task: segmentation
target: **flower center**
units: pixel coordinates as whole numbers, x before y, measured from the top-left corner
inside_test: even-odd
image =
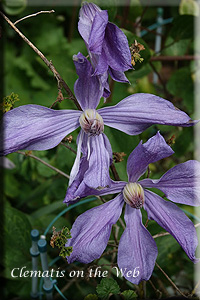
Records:
[[[99,135],[104,131],[104,127],[103,118],[99,115],[95,109],[86,109],[81,115],[79,120],[81,127],[84,131],[85,132],[91,135]]]
[[[124,187],[123,192],[124,201],[132,207],[138,209],[142,208],[142,205],[143,207],[145,197],[144,196],[144,191],[141,185],[137,183],[134,183],[130,182]]]

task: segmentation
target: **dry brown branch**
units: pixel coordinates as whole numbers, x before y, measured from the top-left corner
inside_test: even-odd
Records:
[[[53,13],[56,11],[52,10],[50,11],[42,11],[29,15],[26,16],[20,19],[13,23],[15,25],[20,22],[28,18],[37,16],[38,15],[44,13]]]
[[[180,290],[170,278],[165,272],[158,264],[156,261],[155,264],[158,268],[168,280],[171,284],[184,298],[189,298],[184,294],[180,291]]]

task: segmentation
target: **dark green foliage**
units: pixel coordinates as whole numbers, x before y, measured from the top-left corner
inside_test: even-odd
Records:
[[[124,300],[135,300],[133,299],[137,298],[137,294],[132,290],[126,290],[120,294],[122,295]]]
[[[43,234],[50,223],[66,207],[63,202],[68,184],[68,179],[32,158],[16,153],[7,156],[15,165],[15,169],[5,170],[4,183],[4,220],[1,225],[2,230],[1,241],[4,245],[4,254],[1,258],[1,263],[5,270],[1,275],[7,278],[6,294],[5,299],[26,299],[30,298],[31,278],[11,278],[11,270],[15,267],[27,266],[31,270],[31,257],[29,251],[31,244],[30,233],[31,229],[36,228]],[[192,117],[194,113],[194,85],[198,70],[196,62],[192,63],[188,61],[151,61],[151,57],[159,55],[154,53],[155,41],[155,32],[149,32],[141,38],[137,36],[136,31],[142,30],[156,22],[157,10],[155,6],[146,8],[138,0],[130,1],[133,5],[128,8],[124,6],[119,6],[119,1],[106,1],[94,1],[99,5],[108,10],[110,21],[122,27],[127,36],[130,46],[135,40],[145,46],[145,50],[140,52],[142,62],[136,62],[134,69],[125,73],[131,84],[114,83],[112,95],[105,104],[101,99],[99,107],[114,105],[126,97],[136,92],[153,93],[171,101],[174,105],[183,110]],[[63,7],[59,6],[49,7],[26,7],[23,0],[15,1],[15,7],[10,6],[11,1],[3,0],[5,14],[11,14],[10,18],[14,21],[40,10],[55,9],[55,14],[42,14],[20,22],[17,26],[53,64],[72,90],[77,77],[72,58],[73,54],[80,52],[87,56],[86,47],[77,30],[78,14],[79,7],[67,6]],[[57,82],[52,73],[37,55],[9,26],[5,24],[6,36],[5,40],[4,73],[4,98],[6,111],[11,108],[27,104],[36,104],[49,107],[56,101],[58,94]],[[50,262],[60,254],[61,258],[52,266],[56,268],[65,269],[67,274],[72,270],[83,269],[86,275],[88,267],[94,268],[92,264],[101,266],[110,272],[112,277],[102,279],[98,278],[76,278],[73,283],[64,293],[68,300],[122,299],[131,300],[137,297],[135,285],[115,275],[110,264],[117,263],[117,255],[108,253],[99,260],[93,262],[89,265],[81,264],[67,264],[65,257],[71,253],[72,249],[64,246],[70,236],[69,230],[77,216],[89,209],[102,203],[99,199],[75,208],[58,219],[54,225],[59,233],[55,242],[55,248],[48,247],[48,261]],[[175,152],[174,155],[150,166],[150,177],[156,179],[163,175],[165,171],[177,164],[193,158],[194,147],[193,128],[183,128],[158,125],[154,125],[138,136],[129,136],[119,131],[105,126],[105,132],[111,143],[113,152],[122,152],[126,154],[121,162],[115,163],[120,179],[127,181],[126,165],[129,154],[138,144],[141,139],[145,142],[159,130],[167,141],[174,136],[172,147]],[[164,7],[164,18],[174,17],[173,23],[163,26],[161,55],[170,56],[194,55],[194,46],[193,25],[195,17],[191,15],[179,15],[178,7]],[[169,236],[155,238],[158,249],[158,255],[157,262],[180,289],[185,288],[186,293],[190,294],[193,289],[193,266],[182,249],[173,237]],[[32,154],[69,175],[76,155],[61,144],[55,148],[47,151],[32,151]],[[156,267],[151,279],[157,290],[162,285],[164,290],[169,290],[173,297],[174,293],[169,282]],[[54,109],[76,109],[72,101],[65,98],[61,103],[55,104]],[[147,228],[151,234],[155,235],[164,231],[155,221],[149,221]],[[147,299],[153,299],[158,296],[148,281],[146,287]],[[72,132],[73,140],[65,144],[76,150],[76,139],[80,129]],[[62,290],[72,279],[64,278],[58,278],[57,286]],[[154,84],[152,80],[153,72],[152,66],[160,75],[162,80]],[[118,221],[119,230],[118,241],[124,230]],[[196,214],[192,208],[183,206],[192,214]],[[143,222],[146,223],[147,215],[143,210]],[[142,20],[138,27],[135,27],[143,12]],[[110,245],[106,249],[112,252],[115,248]],[[103,197],[107,200],[113,199],[113,195]],[[110,239],[114,242],[114,236],[112,231]],[[66,92],[62,89],[63,97],[67,97]],[[51,238],[47,233],[48,245]],[[161,298],[166,296],[162,291]]]
[[[119,294],[120,292],[120,288],[116,281],[112,278],[103,278],[100,283],[101,284],[97,285],[96,289],[98,296],[102,299],[109,299],[109,297],[113,294]]]

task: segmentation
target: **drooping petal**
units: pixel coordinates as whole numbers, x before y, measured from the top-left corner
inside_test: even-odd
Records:
[[[67,190],[65,198],[63,202],[67,204],[67,205],[72,204],[87,196],[92,195],[90,192],[92,190],[94,195],[95,195],[96,190],[94,190],[90,188],[85,184],[83,180],[85,172],[88,170],[89,163],[86,156],[82,156],[84,157],[81,157],[79,165],[79,170],[75,177],[73,181],[69,186]]]
[[[150,94],[141,93],[137,94],[134,94],[126,98],[118,103],[117,105],[100,109],[99,112],[103,118],[105,125],[115,128],[124,132],[131,135],[136,135],[142,132],[150,126],[154,124],[160,124],[167,125],[180,126],[185,127],[192,126],[198,121],[192,121],[188,115],[184,112],[178,109],[170,102],[164,99],[157,96]]]
[[[96,63],[95,68],[94,75],[98,76],[102,76],[101,75],[108,71],[108,66],[109,68],[107,61],[106,55],[104,50],[104,46],[102,49],[101,55],[99,56],[97,64]]]
[[[67,205],[72,204],[78,201],[82,198],[92,195],[96,196],[100,196],[119,193],[121,192],[126,184],[126,182],[120,181],[115,181],[111,180],[110,185],[110,187],[99,190],[93,189],[86,185],[83,179],[88,167],[88,160],[85,158],[81,158],[80,165],[80,170],[72,184],[68,187],[65,198],[63,202],[67,204]]]
[[[103,138],[105,147],[106,148],[108,153],[109,153],[110,163],[111,164],[113,160],[113,155],[112,148],[110,142],[108,138],[105,134],[103,134]]]
[[[197,262],[197,259],[195,257],[195,252],[198,242],[196,231],[194,226],[191,220],[185,215],[183,211],[174,204],[161,198],[161,197],[150,191],[145,190],[145,199],[144,208],[147,212],[148,218],[154,220],[174,237],[181,246],[188,256],[193,262]]]
[[[91,52],[100,55],[102,51],[103,41],[104,43],[105,32],[108,21],[108,15],[107,11],[102,11],[96,13],[94,18],[93,21],[89,38],[88,47]]]
[[[80,167],[81,151],[82,147],[83,137],[84,133],[82,129],[81,130],[77,138],[77,152],[75,160],[72,168],[70,174],[69,186],[71,185],[74,180],[76,176],[79,171]]]
[[[111,230],[112,225],[116,223],[120,216],[124,202],[122,196],[120,195],[114,199],[97,207],[91,209],[87,211],[78,217],[73,225],[71,231],[71,235],[72,237],[65,246],[72,246],[73,250],[72,254],[67,258],[68,262],[71,263],[76,260],[83,263],[89,263],[95,259],[99,258],[102,254],[106,247],[110,236]]]
[[[88,136],[89,141],[88,146],[88,155],[89,165],[88,169],[85,174],[84,179],[83,179],[86,185],[93,188],[98,189],[104,188],[108,186],[110,186],[110,182],[109,169],[111,161],[110,158],[110,149],[107,150],[106,145],[104,141],[104,134],[100,134],[98,137],[98,135],[94,136]]]
[[[98,76],[101,87],[102,89],[103,87],[103,96],[104,98],[108,98],[110,95],[110,89],[108,81],[108,75],[107,68],[108,70],[107,64],[104,64],[106,65],[102,67],[106,70],[98,75]],[[89,51],[90,58],[93,66],[95,68],[99,60],[99,55],[92,53]],[[93,75],[94,77],[95,75],[95,70]],[[102,51],[103,53],[103,50]]]
[[[157,188],[161,190],[166,196],[170,200],[174,202],[194,206],[200,206],[200,162],[193,160],[191,160],[184,163],[178,165],[172,168],[168,171],[159,179],[145,179],[139,182],[145,187],[150,188]]]
[[[111,94],[109,85],[108,80],[108,75],[106,71],[104,74],[99,76],[100,83],[101,83],[104,88],[103,96],[104,98],[108,98],[110,95]]]
[[[85,177],[87,177],[87,172],[93,177],[93,182],[97,180],[96,168],[89,170],[90,157],[92,152],[91,137],[88,138],[87,134],[83,133],[83,136],[80,140],[81,131],[77,139],[78,150],[79,149],[79,145],[82,141],[81,150],[83,154],[77,164],[77,166],[79,162],[79,167],[78,171],[74,177],[72,182],[71,180],[65,197],[63,202],[68,205],[76,202],[85,197],[90,195],[94,195],[98,196],[112,194],[121,192],[123,188],[126,184],[126,182],[118,182],[112,181],[109,177],[108,179],[106,174],[109,174],[109,169],[105,172],[99,168],[98,173],[99,177],[102,171],[103,180],[107,180],[110,187],[99,190],[89,187],[92,183],[91,181],[88,187],[87,183],[87,178],[85,181]],[[102,134],[103,140],[102,148],[105,152],[108,157],[109,165],[112,163],[112,151],[110,143],[106,135]],[[88,146],[90,152],[88,158]],[[104,155],[102,158],[104,163]],[[103,145],[104,144],[105,149],[103,149]],[[98,152],[98,146],[96,150]],[[79,152],[77,151],[77,157]],[[100,184],[99,182],[95,184]],[[95,159],[95,155],[93,158]],[[70,176],[71,179],[71,173]]]
[[[155,262],[157,255],[157,249],[156,244],[154,240],[148,231],[142,223],[142,216],[140,210],[131,208],[128,204],[126,207],[125,216],[126,228],[124,232],[121,237],[118,250],[118,265],[120,270],[124,273],[124,277],[128,280],[135,284],[139,284],[139,282],[143,280],[147,280],[150,278],[154,268]]]
[[[129,69],[132,69],[131,60],[131,55],[128,43],[128,41],[124,33],[116,25],[109,22],[106,28],[105,34],[105,38],[103,46],[105,53],[108,65],[114,70],[123,72]]]
[[[158,131],[157,134],[148,140],[146,143],[142,144],[142,140],[138,145],[132,152],[129,156],[127,163],[127,171],[129,178],[129,182],[133,182],[137,181],[140,177],[140,176],[144,174],[149,164],[158,161],[163,158],[167,157],[173,154],[174,152],[168,144],[167,144],[162,136]]]
[[[100,83],[99,78],[96,76],[91,76],[94,72],[93,68],[90,62],[80,53],[77,54],[79,55],[74,55],[73,58],[76,69],[76,71],[79,77],[75,83],[74,86],[74,91],[78,101],[81,106],[83,110],[90,108],[91,109],[95,109],[97,106],[103,94],[103,88]]]
[[[0,152],[0,155],[5,155],[9,153],[14,152],[21,149],[34,150],[44,150],[52,148],[59,144],[62,139],[67,135],[79,127],[79,119],[81,112],[73,110],[55,110],[47,108],[42,106],[36,105],[25,105],[16,108],[6,113],[3,118],[3,127],[4,131],[2,136],[0,137],[4,139],[0,143],[3,147]]]
[[[80,34],[86,43],[88,44],[89,40],[90,33],[93,21],[96,13],[101,11],[101,9],[96,5],[92,3],[90,3],[84,2],[80,10],[79,15],[78,29]]]
[[[124,72],[117,71],[111,68],[109,68],[109,73],[113,80],[120,82],[129,83],[130,83],[126,76],[125,76]]]

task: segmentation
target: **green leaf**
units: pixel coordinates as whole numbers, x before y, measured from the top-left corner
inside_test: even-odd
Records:
[[[175,252],[180,249],[180,246],[174,238],[170,235],[168,236],[166,236],[160,237],[156,239],[156,243],[158,248],[158,257],[157,259],[158,263],[162,265],[163,267],[168,265],[170,266],[172,262],[172,258],[175,257]]]
[[[38,172],[41,176],[46,177],[47,177],[47,178],[57,174],[56,171],[53,170],[47,166],[42,163],[38,162],[36,166]],[[49,160],[49,159],[44,157],[43,160],[44,161],[47,163],[51,165],[51,164]]]
[[[20,192],[19,183],[15,178],[13,174],[12,174],[8,171],[5,172],[4,181],[4,191],[5,195],[9,197],[14,198],[18,196]]]
[[[181,2],[179,6],[179,11],[180,15],[188,15],[199,16],[199,6],[197,2],[198,1],[190,0],[181,0]]]
[[[42,216],[50,214],[54,212],[63,210],[65,207],[62,202],[62,200],[57,200],[59,201],[56,201],[48,205],[44,206],[43,206],[37,210],[32,213],[32,215],[34,218],[38,218]]]
[[[175,96],[182,98],[184,101],[184,103],[187,108],[189,112],[192,112],[194,108],[194,86],[191,73],[188,67],[184,67],[174,72],[170,78],[167,84],[167,88],[170,93]]]
[[[31,267],[31,257],[29,251],[31,246],[31,242],[30,233],[32,228],[25,214],[10,206],[11,205],[6,201],[4,208],[4,224],[0,224],[3,229],[3,233],[0,238],[2,243],[4,244],[4,264],[5,270],[4,274],[5,278],[16,279],[11,276],[11,272],[13,268],[20,268],[26,266],[26,270]],[[2,218],[0,222],[2,223]]]
[[[31,86],[34,88],[36,88],[41,89],[45,91],[49,90],[50,87],[44,79],[40,76],[36,70],[34,70],[32,63],[29,58],[29,57],[24,55],[19,57],[15,59],[15,65],[25,72],[30,79]]]
[[[182,39],[176,42],[171,36],[168,36],[165,42],[165,44],[166,48],[162,51],[162,53],[168,56],[175,56],[187,54],[186,53],[188,49],[188,47],[190,42],[191,44],[190,39]],[[167,46],[170,45],[172,46]]]
[[[137,298],[137,294],[132,290],[126,290],[122,292],[121,295],[122,295],[124,300],[131,300]]]
[[[181,15],[183,16],[178,16],[178,17],[174,19],[172,29],[171,27],[170,34],[172,37],[173,38],[177,40],[184,39],[191,39],[194,35],[194,17],[190,15]]]
[[[100,283],[100,284],[97,285],[96,289],[98,296],[102,299],[109,299],[109,297],[113,294],[119,294],[120,292],[120,288],[117,282],[112,278],[103,278]]]
[[[98,300],[98,296],[95,294],[89,294],[83,299],[86,300]]]

